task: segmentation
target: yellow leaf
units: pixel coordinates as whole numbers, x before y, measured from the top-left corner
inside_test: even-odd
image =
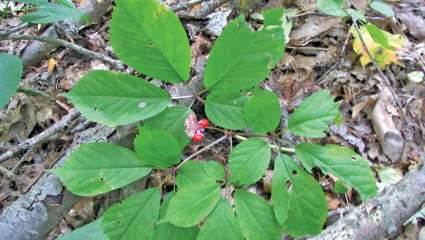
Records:
[[[58,66],[58,62],[53,58],[49,58],[48,61],[48,73],[50,76],[53,72],[55,67]]]
[[[374,58],[381,69],[385,68],[385,66],[392,64],[397,64],[403,66],[399,61],[397,56],[397,52],[405,46],[406,40],[401,36],[397,34],[391,34],[378,28],[370,23],[360,27],[360,33],[372,57]],[[350,30],[354,37],[353,49],[357,54],[361,56],[360,61],[363,67],[372,62],[365,48],[363,47],[362,42],[357,31],[353,26]],[[372,28],[374,32],[370,32]]]

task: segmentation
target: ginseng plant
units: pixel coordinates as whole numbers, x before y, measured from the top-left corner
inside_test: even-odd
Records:
[[[138,133],[134,140],[134,150],[109,143],[94,142],[82,145],[69,156],[63,166],[53,170],[70,192],[82,196],[97,196],[125,186],[154,172],[172,176],[175,183],[174,190],[161,186],[136,193],[107,209],[99,219],[62,238],[73,239],[90,236],[94,239],[141,239],[145,240],[154,239],[236,239],[281,239],[284,234],[296,237],[320,234],[328,213],[324,190],[311,174],[320,172],[331,175],[339,185],[356,190],[363,200],[377,195],[375,179],[367,161],[363,159],[350,148],[331,144],[324,145],[308,142],[299,143],[292,147],[284,146],[279,136],[286,132],[309,139],[325,137],[330,123],[340,121],[339,107],[327,89],[317,92],[306,98],[286,120],[282,121],[279,97],[273,92],[260,86],[281,59],[285,50],[284,9],[278,8],[263,11],[261,28],[254,30],[241,15],[229,23],[214,43],[204,72],[203,91],[192,99],[205,99],[205,108],[195,113],[188,106],[174,105],[169,93],[151,82],[133,75],[109,71],[90,71],[65,95],[88,120],[113,127],[131,124],[138,124]],[[124,63],[148,77],[166,82],[161,86],[184,83],[190,78],[191,56],[189,39],[177,16],[155,0],[116,0],[110,28],[110,41],[114,52]],[[197,160],[181,157],[189,144],[211,145],[231,140],[234,145],[224,163],[213,159]],[[248,187],[259,182],[267,170],[273,170],[271,197],[249,192]],[[209,142],[204,137],[207,133],[218,138]],[[207,118],[197,121],[195,116],[205,114]]]

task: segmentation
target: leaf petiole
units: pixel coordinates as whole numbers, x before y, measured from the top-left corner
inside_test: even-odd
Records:
[[[269,144],[271,148],[279,151],[293,154],[295,153],[295,149],[291,148],[284,147],[280,147],[276,145],[272,144]],[[248,139],[248,138],[238,135],[234,135],[234,139],[235,137],[236,139],[244,141]]]

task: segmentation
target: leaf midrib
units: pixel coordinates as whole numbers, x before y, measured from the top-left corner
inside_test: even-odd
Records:
[[[217,189],[216,187],[218,186],[213,186],[215,187],[211,187],[211,189],[208,194],[206,194],[201,198],[196,200],[193,204],[185,206],[186,207],[181,208],[182,211],[183,209],[183,211],[190,207],[194,206],[195,205],[196,205],[212,195],[213,197],[212,193]]]
[[[155,42],[154,43],[156,47],[155,47],[161,55],[166,61],[167,63],[178,77],[182,82],[184,81],[183,76],[180,75],[177,71],[175,67],[166,57],[162,51],[162,49],[157,46],[155,41],[153,39],[144,29],[137,19],[132,14],[128,14],[131,19],[136,22],[136,24],[143,33],[148,37],[151,42]],[[128,9],[126,4],[124,4],[126,11],[131,13],[135,11],[133,11]],[[161,5],[162,9],[163,8],[165,7]],[[168,9],[165,11],[169,11]],[[159,4],[161,4],[160,2]]]
[[[98,171],[110,171],[119,170],[134,169],[138,169],[138,170],[146,168],[147,169],[149,169],[149,167],[143,166],[131,166],[129,167],[110,168],[106,168],[90,169],[68,169],[68,171],[77,172],[81,172]]]
[[[231,64],[229,66],[226,70],[222,72],[222,73],[219,77],[215,78],[218,79],[207,89],[211,89],[221,82],[221,81],[228,73],[239,61],[241,57],[247,55],[245,54],[241,54],[235,58],[235,61]],[[255,41],[253,41],[255,36],[253,36],[249,38],[250,42],[248,43],[246,48],[243,50],[245,50],[244,53],[245,53],[247,48],[248,50]],[[249,33],[255,35],[255,33],[248,29]],[[243,27],[247,27],[246,24],[246,22],[244,22],[245,26]]]
[[[134,223],[137,218],[138,220],[139,215],[143,212],[150,201],[153,197],[153,196],[155,193],[153,190],[148,199],[149,200],[144,201],[146,202],[141,209],[131,221],[131,223],[127,225],[127,226],[124,232],[120,237],[120,240],[123,239],[123,236],[126,235],[126,234],[130,228]]]
[[[321,117],[315,118],[314,117],[315,114],[309,114],[310,118],[301,118],[293,124],[294,127],[297,126],[304,124],[311,123],[317,121],[325,122],[325,119],[330,117],[333,115],[329,114],[324,116],[322,115]],[[321,108],[326,106],[326,104],[322,104],[315,112],[317,113],[318,112],[320,113]],[[332,113],[333,110],[329,111]],[[306,119],[304,122],[303,119]]]
[[[263,232],[267,234],[267,232],[265,228],[266,227],[262,225],[264,224],[261,224],[255,215],[253,214],[252,213],[244,201],[242,201],[244,206],[246,207],[244,208],[248,210],[247,211],[252,218],[257,223],[263,231]]]

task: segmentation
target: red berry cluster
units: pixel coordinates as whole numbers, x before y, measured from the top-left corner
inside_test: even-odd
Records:
[[[198,122],[198,127],[195,131],[194,135],[192,137],[192,141],[195,142],[201,142],[203,140],[204,136],[204,132],[205,128],[207,128],[209,124],[208,120],[204,118],[199,121]]]

